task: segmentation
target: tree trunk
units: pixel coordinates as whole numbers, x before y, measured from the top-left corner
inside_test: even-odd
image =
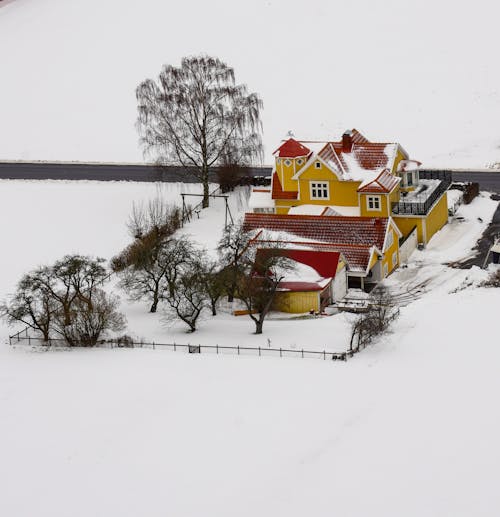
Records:
[[[158,301],[159,303],[158,286],[153,292],[153,302],[150,309],[150,313],[156,313],[157,309]]]
[[[202,178],[203,190],[203,197],[202,208],[208,208],[209,206],[209,186],[208,167],[204,165],[203,168]]]
[[[260,320],[255,321],[255,323],[256,329],[255,334],[262,334],[264,320],[258,319]]]
[[[211,302],[212,316],[216,316],[217,315],[216,306],[216,301],[214,301],[212,300]]]

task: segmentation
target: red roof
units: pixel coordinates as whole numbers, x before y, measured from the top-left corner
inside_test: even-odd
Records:
[[[272,177],[272,199],[297,199],[298,195],[298,191],[283,191],[278,175],[275,171]]]
[[[294,139],[290,138],[283,143],[273,154],[279,153],[278,154],[279,157],[292,158],[303,156],[308,156],[311,151],[306,146]]]
[[[319,243],[307,241],[293,241],[292,244],[298,245],[306,247],[310,250],[323,251],[331,251],[340,252],[345,258],[351,271],[366,271],[368,267],[372,254],[372,247],[367,245],[358,245],[336,244]],[[270,240],[256,239],[253,244],[257,245],[261,242],[269,245]]]
[[[244,220],[244,231],[263,229],[289,233],[305,238],[327,243],[336,243],[371,246],[376,246],[382,250],[388,222],[388,218],[356,217],[300,215],[288,215],[253,213],[246,213]]]
[[[352,217],[297,215],[287,215],[252,213],[246,213],[243,226],[245,231],[258,230],[257,229],[288,233],[304,239],[293,243],[305,246],[309,249],[321,251],[340,251],[345,257],[351,270],[366,270],[368,266],[372,252],[371,248],[375,246],[382,251],[388,223],[388,218]]]
[[[363,185],[358,188],[358,192],[367,192],[386,193],[390,193],[397,186],[400,181],[400,178],[390,173],[388,169],[384,169],[374,180]]]

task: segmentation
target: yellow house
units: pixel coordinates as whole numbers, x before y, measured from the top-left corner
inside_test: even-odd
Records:
[[[399,143],[372,143],[358,131],[354,129],[344,133],[340,141],[330,142],[298,141],[292,138],[287,140],[274,152],[275,158],[271,187],[266,193],[261,189],[253,195],[253,212],[302,215],[306,214],[390,218],[400,233],[400,238],[403,242],[415,229],[418,243],[425,246],[430,239],[448,220],[446,191],[452,179],[445,174],[430,177],[419,170],[420,163],[410,159],[408,154]]]

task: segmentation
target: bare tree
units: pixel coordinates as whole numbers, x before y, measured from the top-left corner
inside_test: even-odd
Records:
[[[398,316],[399,312],[395,299],[384,285],[378,285],[372,292],[369,299],[367,311],[359,315],[353,322],[351,328],[350,351],[358,350],[370,343],[378,336],[384,333],[388,328],[391,322]]]
[[[223,268],[222,279],[225,284],[229,302],[233,301],[238,280],[241,275],[241,270],[248,258],[245,254],[248,249],[252,236],[251,232],[245,232],[241,222],[235,224],[229,225],[224,229],[222,237],[219,242],[217,249],[219,256],[220,262]]]
[[[46,268],[41,268],[30,273],[24,275],[19,282],[15,293],[11,296],[9,300],[0,305],[0,316],[4,318],[10,326],[19,323],[24,324],[31,329],[41,333],[44,341],[48,341],[53,323],[53,314],[56,309],[55,303],[51,293],[51,289],[47,289],[44,285],[48,279],[44,278],[44,282],[40,282],[40,276],[45,277],[47,272]]]
[[[205,273],[202,262],[203,258],[199,255],[195,255],[187,262],[178,268],[176,278],[172,278],[170,283],[168,296],[165,296],[167,307],[164,314],[164,320],[169,321],[178,318],[188,325],[190,332],[195,332],[197,321],[203,310],[207,307],[209,299],[206,291],[205,278]]]
[[[182,59],[180,68],[165,64],[156,81],[149,79],[140,84],[135,92],[138,102],[138,128],[145,154],[153,157],[163,165],[181,165],[194,174],[203,186],[203,207],[209,207],[209,168],[227,163],[229,155],[232,163],[247,164],[262,156],[262,144],[260,134],[260,112],[262,102],[256,93],[248,93],[246,85],[235,83],[234,70],[219,59],[207,56],[196,56]]]
[[[286,257],[279,243],[268,245],[259,243],[259,248],[250,245],[240,259],[237,270],[238,275],[235,292],[235,296],[244,303],[250,317],[255,324],[255,334],[262,334],[264,321],[271,310],[280,283],[288,272],[294,269],[293,261]]]
[[[103,265],[104,259],[77,255],[68,255],[51,266],[43,266],[24,276],[19,283],[17,291],[10,301],[3,305],[2,312],[10,323],[18,321],[41,333],[46,342],[54,334],[62,336],[70,346],[93,345],[102,333],[108,330],[120,330],[124,324],[124,317],[117,311],[118,299],[105,293],[100,287],[108,277],[107,272]]]
[[[194,252],[193,246],[186,238],[180,239],[170,238],[163,240],[156,235],[149,235],[149,237],[140,239],[134,246],[132,251],[134,256],[130,260],[131,264],[120,272],[120,280],[119,285],[128,295],[133,300],[146,300],[151,303],[150,312],[156,313],[159,302],[167,296],[172,296],[174,286],[181,272],[181,268],[192,256]]]
[[[221,270],[219,263],[206,258],[200,265],[202,270],[201,273],[201,285],[210,303],[211,312],[213,316],[217,316],[217,305],[220,299],[226,292],[226,278],[224,269]]]
[[[175,241],[172,236],[182,225],[181,213],[178,207],[169,205],[158,195],[146,204],[134,205],[127,224],[130,235],[136,240],[111,260],[111,267],[120,277],[120,287],[126,291],[131,299],[136,300],[144,299],[151,302],[150,312],[155,312],[162,295],[163,284],[167,273],[170,266],[165,259],[170,253],[170,249]]]
[[[65,314],[60,311],[56,311],[54,317],[54,328],[55,332],[61,335],[70,346],[95,346],[104,332],[111,331],[120,331],[124,329],[126,321],[124,316],[118,311],[119,303],[119,297],[108,294],[101,289],[93,289],[92,300],[88,298],[77,297],[71,305],[71,309],[70,324],[66,324]]]

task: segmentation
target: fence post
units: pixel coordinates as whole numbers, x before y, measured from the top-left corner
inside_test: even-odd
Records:
[[[238,352],[238,355],[240,355],[240,348],[238,344],[237,348]]]
[[[152,347],[153,345],[153,350],[155,350],[155,344],[153,340]]]
[[[282,348],[280,347],[279,351],[280,349],[280,357],[282,357]]]
[[[216,354],[220,353],[219,352],[218,348],[218,344],[216,344]]]
[[[260,345],[258,349],[259,351],[259,358],[261,355],[261,350]]]
[[[301,353],[301,357],[304,358],[304,349],[302,349]]]
[[[324,360],[326,360],[326,353],[324,349],[323,353],[324,357]]]
[[[174,341],[174,351],[176,351],[176,344]]]
[[[31,338],[32,337],[28,336],[29,347],[31,344]]]

